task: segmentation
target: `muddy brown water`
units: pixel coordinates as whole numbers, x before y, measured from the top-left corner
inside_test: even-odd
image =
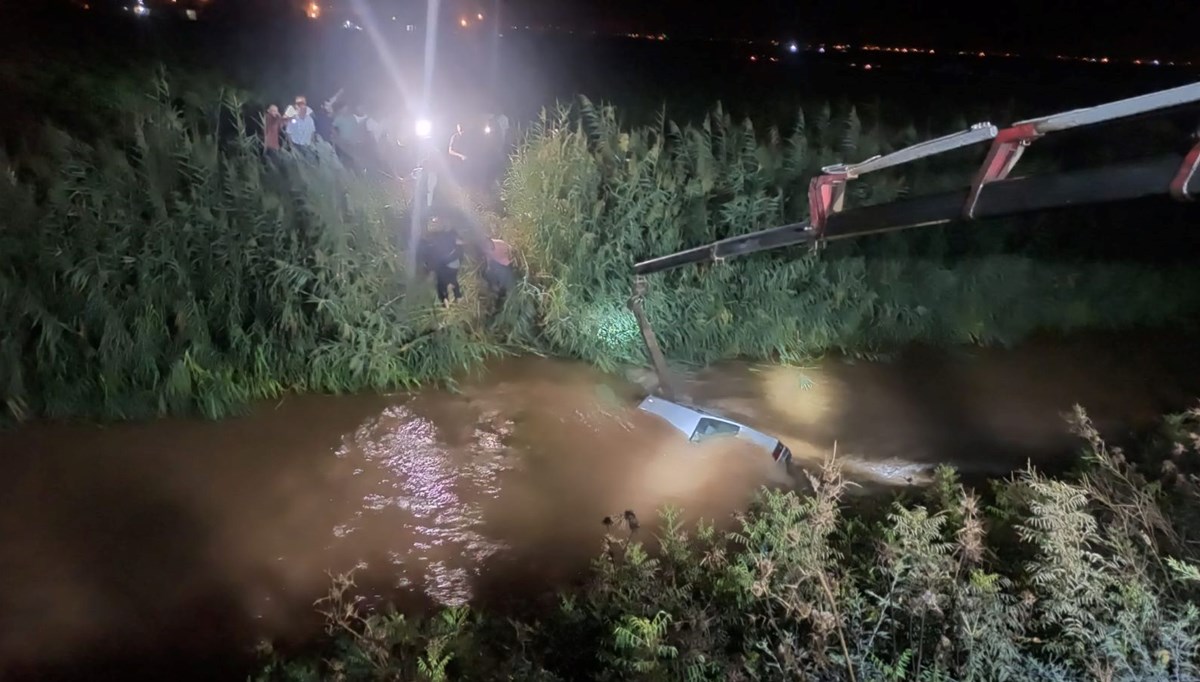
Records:
[[[761,485],[789,483],[764,455],[741,449],[696,450],[667,426],[631,408],[646,391],[638,383],[563,361],[526,358],[504,361],[463,382],[459,394],[436,390],[384,396],[304,396],[256,406],[248,416],[213,422],[174,420],[107,426],[38,424],[0,435],[0,679],[161,677],[165,658],[198,679],[244,679],[245,649],[258,637],[302,637],[314,627],[312,603],[330,585],[327,573],[358,569],[364,592],[395,598],[414,608],[544,592],[575,580],[602,546],[602,517],[632,509],[644,520],[667,502],[685,508],[689,517],[724,519],[745,506]],[[1161,413],[1186,407],[1200,394],[1200,343],[1183,336],[1138,334],[1036,341],[1013,350],[912,350],[889,362],[825,361],[807,369],[730,363],[691,374],[681,383],[689,399],[783,437],[800,465],[819,463],[835,446],[851,477],[879,485],[918,484],[929,467],[945,461],[977,474],[1004,474],[1029,460],[1052,466],[1068,462],[1076,445],[1060,415],[1079,402],[1114,439],[1151,426]]]

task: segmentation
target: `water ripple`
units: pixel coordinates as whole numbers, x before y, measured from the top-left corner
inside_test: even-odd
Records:
[[[362,484],[361,509],[354,518],[335,525],[333,535],[342,540],[363,529],[370,538],[389,538],[385,551],[389,565],[403,569],[402,582],[423,581],[428,595],[445,604],[462,604],[472,597],[471,583],[484,559],[503,549],[505,545],[481,534],[485,513],[480,503],[497,498],[501,490],[499,475],[504,470],[505,436],[512,431],[512,422],[501,421],[495,414],[482,415],[472,429],[469,444],[458,449],[446,445],[447,438],[432,421],[405,404],[395,404],[360,425],[335,453],[338,458],[356,461],[353,476]]]

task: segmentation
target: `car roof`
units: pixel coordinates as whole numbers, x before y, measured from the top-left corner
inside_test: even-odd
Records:
[[[679,430],[690,436],[694,430],[703,414],[688,406],[677,403],[653,396],[649,396],[638,405],[640,410],[653,414],[663,419]]]
[[[660,397],[651,395],[646,397],[638,407],[642,410],[655,413],[666,412],[684,411],[697,413],[701,415],[719,419],[737,424],[736,421],[720,415],[712,413],[702,408],[686,403],[670,400]]]

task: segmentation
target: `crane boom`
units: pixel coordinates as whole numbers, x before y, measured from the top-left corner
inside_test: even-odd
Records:
[[[635,275],[646,275],[693,264],[722,261],[730,258],[823,240],[831,241],[917,227],[944,224],[963,219],[961,212],[971,190],[965,189],[922,196],[834,213],[828,217],[823,232],[818,233],[809,222],[791,224],[741,235],[636,263],[634,269]],[[1103,168],[1023,177],[994,182],[982,193],[974,215],[977,219],[1007,216],[1062,207],[1129,200],[1168,193],[1173,180],[1184,164],[1186,157],[1174,154]],[[1192,174],[1182,186],[1184,196],[1200,196],[1200,173],[1196,173],[1193,160]]]
[[[967,220],[1015,215],[1065,207],[1121,201],[1165,194],[1184,202],[1200,197],[1200,130],[1188,153],[1165,155],[1084,170],[1007,178],[1026,148],[1036,140],[1049,134],[1200,102],[1200,82],[1155,93],[1025,121],[1000,130],[990,123],[978,123],[969,129],[849,165],[842,164],[826,167],[811,181],[808,194],[810,213],[808,222],[796,223],[740,235],[634,264],[634,294],[629,300],[659,379],[660,390],[673,399],[666,363],[641,303],[647,284],[644,276],[689,265],[713,262],[788,247]],[[866,174],[986,141],[992,141],[987,155],[969,188],[909,198],[882,204],[842,210],[847,182]]]
[[[970,129],[850,165],[828,166],[810,183],[810,221],[781,226],[734,237],[635,263],[634,274],[642,276],[691,264],[710,262],[796,245],[973,219],[1007,216],[1064,207],[1128,200],[1167,193],[1180,200],[1190,200],[1200,195],[1200,141],[1186,154],[1169,154],[1126,163],[1078,171],[1044,174],[1012,179],[1007,178],[1024,148],[1042,135],[1166,109],[1200,101],[1200,82],[1169,90],[1023,122],[998,131],[991,123],[979,123]],[[860,176],[991,139],[992,143],[987,159],[969,188],[842,211],[846,183]]]

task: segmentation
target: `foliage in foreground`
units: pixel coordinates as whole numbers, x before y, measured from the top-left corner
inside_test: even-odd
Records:
[[[396,198],[385,188],[351,176],[324,146],[317,163],[290,156],[277,167],[262,162],[260,143],[241,126],[239,102],[229,100],[214,119],[179,109],[163,86],[154,97],[127,113],[127,127],[91,143],[51,128],[46,131],[45,157],[24,166],[0,159],[0,388],[8,416],[139,418],[176,412],[221,416],[249,402],[290,390],[330,392],[376,390],[442,380],[496,350],[464,311],[439,312],[424,281],[412,293],[396,237],[401,225]]]
[[[828,106],[802,112],[789,134],[736,121],[718,108],[701,125],[680,127],[666,119],[646,128],[624,129],[614,109],[584,102],[576,109],[544,115],[516,156],[505,185],[508,235],[524,255],[529,274],[522,303],[537,312],[538,333],[551,350],[607,366],[643,359],[635,322],[626,309],[632,262],[807,218],[806,183],[825,165],[868,158],[918,141],[927,136],[860,119],[853,109],[834,115]],[[891,349],[906,343],[1015,343],[1037,330],[1063,331],[1162,322],[1197,307],[1197,296],[1182,291],[1197,284],[1195,272],[1099,262],[1073,262],[1070,254],[1035,253],[1039,233],[991,223],[960,229],[925,229],[831,245],[823,253],[759,255],[709,267],[691,267],[654,277],[645,306],[667,354],[681,361],[709,362],[730,357],[795,360],[830,350],[859,354]],[[975,162],[953,156],[903,168],[904,175],[872,174],[852,183],[848,205],[886,202],[912,191],[922,193],[964,186]],[[1060,216],[1039,234],[1070,228],[1071,216]]]
[[[310,657],[290,659],[274,653],[258,680],[571,680],[1084,680],[1200,680],[1200,575],[1194,510],[1186,520],[1169,512],[1200,503],[1200,409],[1171,420],[1167,442],[1145,456],[1160,460],[1164,476],[1150,484],[1122,452],[1106,447],[1081,411],[1075,417],[1088,460],[1088,471],[1072,480],[1055,480],[1030,469],[996,486],[990,507],[945,469],[922,499],[900,499],[885,510],[854,509],[843,501],[846,484],[832,460],[812,482],[812,494],[767,492],[733,532],[718,532],[709,525],[687,530],[668,512],[652,553],[637,540],[610,535],[585,588],[561,596],[558,608],[537,621],[518,621],[451,608],[426,621],[366,609],[353,595],[351,580],[343,576],[320,606],[327,619],[328,648]]]

